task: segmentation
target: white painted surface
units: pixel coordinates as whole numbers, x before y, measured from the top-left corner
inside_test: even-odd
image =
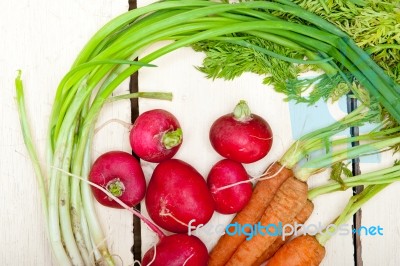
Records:
[[[29,115],[35,141],[43,161],[48,118],[56,86],[71,64],[82,46],[99,27],[128,8],[127,1],[117,0],[58,1],[43,0],[34,2],[24,0],[15,2],[0,1],[0,37],[0,86],[1,90],[0,103],[0,181],[0,225],[0,257],[3,265],[55,265],[45,233],[39,198],[32,168],[22,141],[14,98],[14,80],[17,69],[22,69]],[[212,164],[220,158],[212,149],[208,141],[208,129],[215,118],[230,111],[239,99],[244,99],[248,101],[253,111],[266,118],[270,123],[274,132],[275,141],[273,149],[268,157],[259,162],[246,166],[250,175],[257,175],[272,161],[279,158],[292,141],[291,125],[288,105],[271,89],[261,85],[260,78],[253,75],[246,75],[232,82],[206,80],[193,66],[201,63],[202,55],[187,49],[181,49],[156,61],[158,69],[145,69],[140,72],[140,88],[144,91],[174,91],[174,102],[140,100],[141,112],[154,108],[164,108],[174,113],[180,121],[184,131],[184,143],[176,157],[191,163],[200,173],[206,176]],[[392,186],[367,205],[363,214],[363,223],[367,225],[381,224],[385,229],[385,234],[382,238],[363,237],[364,249],[363,256],[365,265],[400,265],[400,260],[397,254],[400,228],[397,186]],[[122,211],[99,208],[103,225],[109,237],[108,242],[113,253],[118,254],[126,265],[133,264],[130,249],[132,242],[132,216]],[[128,130],[118,125],[110,125],[102,130],[96,137],[94,156],[113,149],[129,150],[127,138]],[[353,249],[350,237],[336,236],[327,244],[327,256],[322,265],[353,265]],[[310,221],[327,223],[338,214],[345,203],[348,193],[338,193],[318,198],[315,202],[316,209]],[[129,102],[120,102],[106,107],[101,116],[99,124],[113,117],[126,121],[130,120]],[[154,235],[143,227],[143,249],[147,250],[155,240]],[[212,223],[228,223],[230,218],[214,215]],[[200,236],[210,248],[215,242],[217,237]],[[154,164],[143,163],[146,175],[150,177]],[[119,90],[127,92],[127,82]],[[143,6],[150,1],[144,0],[138,3]]]
[[[398,253],[400,240],[400,222],[399,224],[400,214],[399,210],[400,206],[398,199],[399,197],[400,181],[384,189],[371,200],[367,202],[362,210],[362,225],[368,228],[380,226],[383,230],[383,236],[366,234],[364,230],[361,239],[363,247],[363,260],[366,265],[379,265],[396,266],[400,264],[400,258]],[[367,161],[362,159],[361,171],[366,172],[381,169],[385,166],[390,167],[398,156],[394,157],[392,152],[386,152],[379,155],[369,157]]]
[[[2,265],[55,265],[44,229],[39,195],[32,167],[22,140],[14,97],[14,80],[17,69],[22,69],[28,112],[35,142],[40,152],[40,158],[43,163],[46,140],[47,125],[56,88],[62,77],[66,73],[79,51],[89,38],[102,25],[112,18],[128,9],[128,1],[121,0],[55,1],[48,0],[34,1],[21,0],[23,1],[0,1],[0,8],[0,86],[1,90],[0,103],[1,108],[0,115],[0,177],[1,183],[0,192],[0,234],[2,238],[0,242],[0,256]],[[111,248],[112,253],[117,254],[123,259],[125,266],[133,263],[129,248],[132,244],[132,216],[126,212],[99,208],[104,229],[109,237],[107,241]],[[100,134],[107,134],[107,141],[97,141],[95,154],[111,149],[127,149],[126,142],[122,141],[126,129],[116,126],[105,128]],[[122,102],[108,107],[102,120],[114,117],[130,121],[129,102]],[[127,83],[122,89],[127,90]]]

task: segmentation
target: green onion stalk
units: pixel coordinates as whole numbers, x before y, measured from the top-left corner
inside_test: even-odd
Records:
[[[325,20],[305,10],[289,1],[282,0],[245,2],[236,4],[230,4],[201,0],[167,0],[130,11],[115,18],[100,29],[88,42],[76,58],[70,70],[64,77],[57,88],[50,118],[48,133],[47,168],[41,170],[29,131],[23,100],[22,85],[18,77],[17,96],[25,141],[33,162],[43,201],[43,208],[48,226],[49,234],[54,253],[61,265],[83,265],[93,262],[93,254],[100,255],[94,260],[101,260],[110,266],[114,263],[106,244],[104,235],[94,209],[94,205],[89,185],[74,179],[70,180],[57,169],[61,169],[78,176],[87,177],[91,163],[91,150],[95,124],[101,109],[109,100],[114,90],[131,75],[143,67],[155,67],[149,63],[174,50],[206,40],[217,40],[247,46],[280,59],[292,62],[316,65],[331,75],[337,71],[348,70],[367,89],[392,116],[396,121],[400,123],[400,108],[398,101],[399,86],[361,49],[343,32]],[[288,48],[301,50],[310,60],[296,59],[274,53],[256,45],[248,44],[249,37],[262,38]],[[359,152],[370,152],[374,149],[382,149],[387,145],[393,145],[397,138],[390,138],[382,133],[380,137],[386,140],[375,141],[376,147],[354,149],[353,157]],[[281,20],[273,14],[275,10],[298,17],[306,21],[307,25]],[[149,46],[160,41],[168,41],[159,49],[141,57],[142,51]],[[325,160],[309,167],[319,167],[330,162]],[[44,187],[45,178],[49,178],[49,188]],[[349,158],[350,155],[342,154],[340,159]],[[161,95],[151,95],[157,98]]]
[[[16,79],[17,101],[24,141],[26,145],[30,157],[33,163],[36,176],[42,201],[42,208],[47,226],[47,230],[52,244],[53,250],[58,260],[61,265],[94,265],[96,262],[92,254],[99,254],[97,260],[102,260],[111,265],[115,265],[107,248],[100,224],[96,216],[95,207],[92,199],[90,187],[80,185],[76,178],[70,179],[67,173],[75,171],[77,164],[71,164],[73,155],[78,143],[76,134],[79,121],[75,121],[72,126],[64,145],[60,149],[65,149],[56,154],[53,165],[49,167],[50,175],[50,181],[47,188],[45,184],[45,175],[40,167],[38,157],[30,130],[25,104],[24,92],[20,71]],[[171,93],[149,92],[142,92],[117,96],[111,101],[141,97],[147,98],[169,100],[173,99]],[[79,172],[87,178],[91,164],[90,151],[90,146],[88,145],[86,150],[84,159]],[[82,197],[87,199],[85,202]]]

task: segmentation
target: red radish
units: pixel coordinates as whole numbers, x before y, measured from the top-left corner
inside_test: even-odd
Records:
[[[157,245],[147,251],[142,260],[142,266],[148,266],[146,265],[157,266],[162,266],[166,265],[171,266],[206,266],[208,262],[208,253],[207,249],[200,239],[193,235],[189,236],[185,234],[174,234],[176,235],[167,236],[161,239]]]
[[[207,181],[208,186],[212,194],[215,204],[216,211],[223,214],[233,214],[243,209],[250,199],[252,192],[252,187],[247,172],[241,163],[228,159],[224,159],[215,164],[212,168],[208,176]]]
[[[179,234],[167,236],[153,223],[139,212],[127,205],[117,197],[112,194],[101,186],[97,185],[97,184],[77,176],[73,175],[85,182],[89,183],[92,187],[97,189],[113,200],[123,208],[139,218],[158,236],[159,241],[155,247],[149,249],[145,254],[143,258],[142,265],[150,265],[154,266],[163,265],[171,265],[202,266],[206,266],[208,263],[209,255],[206,247],[202,241],[193,235]]]
[[[172,114],[167,111],[159,109],[155,109],[143,113],[138,117],[134,123],[130,133],[130,142],[133,152],[142,159],[151,162],[158,163],[164,160],[172,158],[177,152],[182,143],[183,135],[178,120]]]
[[[94,163],[89,174],[89,181],[90,181],[104,188],[127,205],[132,207],[140,202],[144,197],[146,189],[146,183],[143,171],[139,163],[131,154],[120,151],[111,151],[100,156]],[[98,202],[108,207],[121,208],[121,206],[99,189],[92,187],[93,194]]]
[[[210,140],[213,147],[223,157],[244,163],[251,163],[259,160],[266,156],[270,150],[273,142],[272,132],[268,122],[261,117],[255,114],[252,114],[246,102],[242,100],[236,106],[233,113],[228,114],[221,117],[216,120],[211,127],[209,135]]]
[[[158,164],[154,171],[149,183],[145,199],[146,207],[150,216],[156,224],[165,229],[172,232],[179,233],[188,232],[190,225],[190,231],[199,225],[208,223],[214,211],[214,204],[211,194],[203,177],[190,165],[180,160],[174,159],[169,159]]]

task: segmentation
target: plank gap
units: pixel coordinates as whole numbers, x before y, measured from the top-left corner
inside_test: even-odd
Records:
[[[354,266],[363,266],[362,253],[362,246],[361,239],[359,234],[353,234],[354,259]],[[362,223],[362,211],[361,208],[358,212],[353,215],[353,229],[360,228]],[[357,100],[350,94],[347,98],[347,109],[348,113],[351,112],[357,108]],[[359,175],[361,174],[360,163],[360,158],[356,158],[352,160],[352,172],[353,176]],[[359,136],[359,127],[350,127],[350,133],[351,137]],[[353,188],[353,195],[357,195],[363,191],[363,186],[358,186]],[[352,147],[359,145],[359,141],[351,143]]]
[[[142,247],[141,230],[141,220],[133,214],[133,246],[131,247],[131,251],[133,255],[133,261],[141,261],[142,252],[141,251]],[[139,107],[138,98],[134,99],[130,99],[131,113],[131,122],[133,123],[139,115]],[[130,93],[135,93],[139,91],[138,72],[136,72],[130,77],[129,88]],[[137,7],[137,0],[128,0],[129,10],[136,9]],[[140,203],[135,206],[135,210],[141,211]],[[132,152],[133,156],[135,156],[138,161],[139,157]]]

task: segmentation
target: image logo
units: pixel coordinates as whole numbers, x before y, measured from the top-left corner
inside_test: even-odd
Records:
[[[296,103],[293,101],[289,101],[289,109],[291,124],[292,135],[293,139],[297,139],[306,134],[334,123],[347,114],[347,99],[343,96],[339,101],[329,104],[321,100],[311,106],[307,103]],[[371,154],[373,155],[364,156],[359,159],[361,163],[381,163],[381,154]],[[366,124],[359,128],[359,133],[362,134],[370,131],[376,127],[376,125]],[[346,130],[336,135],[337,138],[350,137],[350,130]]]

